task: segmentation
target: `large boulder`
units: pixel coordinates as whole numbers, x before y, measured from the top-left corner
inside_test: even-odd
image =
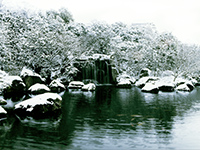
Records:
[[[22,77],[16,76],[6,76],[2,78],[1,87],[2,93],[4,97],[4,98],[8,99],[6,98],[18,97],[22,97],[24,95],[25,91],[26,90],[25,85],[22,79],[20,78]]]
[[[35,119],[53,118],[59,116],[61,113],[61,105],[62,99],[58,94],[54,93],[43,93],[45,94],[41,94],[34,97],[21,102],[15,105],[14,113],[21,119],[25,119],[27,117],[32,117]]]
[[[121,81],[117,83],[117,87],[122,88],[131,88],[132,86],[131,82],[129,81],[131,80],[119,80]]]
[[[84,85],[81,90],[84,91],[95,91],[96,87],[97,86],[93,83],[89,83],[89,84]]]
[[[45,78],[44,80],[40,75],[36,73],[31,70],[24,68],[23,68],[20,75],[24,82],[27,88],[27,89],[31,87],[33,85],[37,83],[41,83],[41,84],[45,82]]]
[[[188,88],[187,84],[183,83],[185,84],[182,84],[177,87],[176,88],[177,91],[185,91],[190,92],[191,91],[189,87]]]
[[[65,90],[66,90],[65,86],[57,80],[53,80],[49,85],[50,88],[52,92],[58,92],[59,93]]]
[[[146,83],[144,87],[140,90],[144,92],[154,93],[158,93],[159,92],[159,88],[158,87],[155,83],[156,82],[148,82],[150,83]]]
[[[84,85],[84,83],[80,81],[73,81],[69,83],[68,88],[71,89],[81,89]]]
[[[48,92],[50,92],[50,90],[46,85],[38,83],[37,83],[33,85],[28,89],[28,91],[29,93],[34,95],[41,94]]]
[[[156,82],[156,84],[158,87],[160,91],[166,92],[170,92],[174,91],[175,86],[174,77],[175,76],[162,76],[164,77],[160,78],[160,80]]]
[[[191,91],[196,87],[193,85],[197,83],[193,80],[190,80],[179,77],[179,79],[178,77],[175,81],[176,89],[180,91],[180,90],[184,91]],[[182,89],[185,85],[185,88],[182,90]],[[188,87],[189,89],[190,90],[187,89]],[[188,90],[185,90],[186,89]]]
[[[134,84],[136,81],[136,79],[135,78],[130,76],[125,73],[118,75],[116,79],[117,83],[127,80],[131,82],[130,83]]]
[[[150,77],[143,77],[138,80],[135,84],[137,87],[142,88],[146,85],[145,84],[151,81],[157,81],[160,79],[157,77],[152,77],[148,76]]]

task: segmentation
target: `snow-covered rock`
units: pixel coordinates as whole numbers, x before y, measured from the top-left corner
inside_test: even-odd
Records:
[[[73,81],[69,83],[68,88],[71,89],[81,89],[84,85],[84,83],[80,81]]]
[[[189,87],[188,88],[187,84],[183,83],[185,84],[182,84],[177,87],[176,86],[176,90],[181,91],[189,91],[187,92],[191,91]]]
[[[47,118],[56,117],[61,113],[61,107],[62,97],[55,93],[43,93],[45,94],[41,94],[34,97],[21,102],[15,105],[15,107],[14,111],[16,115],[22,119],[26,118],[27,117],[32,117],[35,119]]]
[[[159,88],[158,87],[155,83],[156,82],[148,82],[150,83],[146,83],[145,85],[141,90],[144,92],[154,93],[158,93],[159,92]]]
[[[125,80],[121,80],[119,81],[121,82],[117,83],[117,87],[124,88],[131,88],[132,86],[131,82],[130,81],[130,80],[123,79]]]
[[[166,92],[170,92],[174,91],[175,86],[174,77],[172,76],[166,76],[161,78],[160,79],[160,80],[156,82],[156,84],[158,87],[160,91]]]
[[[0,121],[2,118],[6,118],[7,116],[7,112],[1,105],[0,108]]]
[[[22,70],[20,75],[24,82],[27,88],[28,88],[37,83],[43,83],[45,82],[45,78],[44,80],[40,75],[36,73],[31,70],[28,69],[24,67]]]
[[[0,97],[0,105],[6,105],[7,103],[7,101]]]
[[[22,79],[20,78],[22,77],[16,76],[5,76],[2,78],[2,82],[0,84],[0,92],[1,90],[4,97],[4,98],[8,99],[6,98],[11,98],[12,96],[16,96],[23,95],[25,91],[25,85]]]
[[[116,79],[116,80],[118,83],[123,82],[126,80],[130,81],[133,85],[136,81],[136,79],[135,78],[130,76],[125,73],[124,74],[118,75]]]
[[[194,85],[196,83],[191,81],[193,80],[190,80],[182,78],[180,78],[180,77],[176,79],[175,82],[176,87],[179,87],[179,85],[182,85],[181,88],[183,85],[182,84],[188,85],[187,86],[190,90],[191,91],[195,88]],[[193,85],[193,83],[194,83],[194,84]]]
[[[50,92],[50,90],[46,85],[38,83],[37,83],[33,85],[28,89],[28,92],[31,94],[37,95],[38,94],[42,94],[48,92]]]
[[[50,88],[52,92],[61,92],[65,90],[66,89],[64,85],[57,80],[53,80],[49,85]]]
[[[144,77],[150,76],[151,70],[147,68],[142,68],[144,69],[141,69],[139,77],[141,78]]]
[[[91,83],[84,85],[81,90],[86,91],[94,91],[96,89],[96,85],[94,83]]]
[[[143,77],[139,79],[135,84],[137,87],[142,88],[144,87],[147,82],[152,81],[156,81],[160,79],[157,77]]]
[[[190,90],[191,91],[195,88],[192,82],[193,81],[188,81],[184,84],[186,84]]]

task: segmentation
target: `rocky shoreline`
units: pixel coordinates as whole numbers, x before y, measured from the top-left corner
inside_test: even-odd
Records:
[[[7,110],[12,110],[17,117],[22,120],[28,117],[31,117],[35,119],[51,118],[55,118],[61,114],[62,95],[66,90],[71,89],[80,89],[83,91],[95,91],[97,84],[90,81],[87,85],[80,81],[71,81],[68,85],[64,85],[59,79],[53,80],[48,84],[46,84],[45,79],[38,74],[27,68],[23,68],[21,72],[20,76],[9,76],[5,71],[0,71],[0,120],[4,120],[7,116]],[[119,74],[116,77],[116,87],[121,88],[130,88],[134,86],[140,88],[142,92],[157,93],[160,91],[165,92],[182,91],[186,92],[190,92],[199,84],[197,80],[192,78],[175,77],[173,71],[164,71],[160,77],[152,76],[149,69],[145,68],[141,70],[138,79],[130,76],[125,73]]]

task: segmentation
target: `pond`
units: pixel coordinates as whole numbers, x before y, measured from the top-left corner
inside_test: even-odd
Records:
[[[137,149],[198,149],[200,145],[200,87],[198,87],[190,93],[186,92],[170,92],[172,93],[159,92],[158,94],[144,93],[139,89],[135,87],[128,89],[121,89],[110,86],[98,87],[95,92],[84,92],[73,90],[64,93],[62,108],[63,113],[58,120],[50,120],[32,121],[26,120],[22,122],[15,120],[12,124],[6,125],[0,127],[0,149],[53,149],[61,149],[65,150],[70,149],[74,150],[85,149]]]

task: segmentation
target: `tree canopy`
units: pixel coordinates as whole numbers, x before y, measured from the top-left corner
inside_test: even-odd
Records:
[[[26,11],[19,12],[11,11],[1,7],[0,14],[0,31],[1,29],[0,36],[1,40],[0,47],[0,62],[1,68],[13,74],[17,73],[25,66],[31,68],[45,77],[48,71],[57,72],[67,72],[67,68],[72,67],[73,63],[77,57],[84,55],[91,55],[96,53],[112,55],[112,65],[120,72],[126,71],[129,75],[137,75],[140,69],[146,67],[152,70],[157,74],[161,71],[167,70],[171,70],[178,73],[186,73],[188,72],[193,75],[198,74],[200,69],[199,66],[199,60],[200,50],[198,45],[187,45],[181,42],[171,33],[158,33],[154,24],[149,23],[143,24],[133,24],[129,25],[119,22],[113,24],[109,24],[102,22],[93,22],[88,25],[75,22],[68,10],[63,8],[57,11],[52,10],[45,13],[40,13],[29,15]]]

